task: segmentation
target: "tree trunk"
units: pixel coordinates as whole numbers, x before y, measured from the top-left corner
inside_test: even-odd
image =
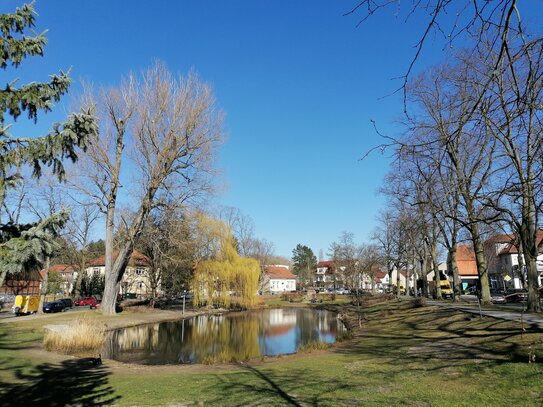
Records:
[[[439,265],[437,261],[437,242],[432,242],[430,254],[431,258],[432,265],[434,272],[434,297],[439,300],[443,299],[442,298],[440,282],[440,278]]]
[[[396,266],[397,276],[396,282],[397,294],[397,298],[400,298],[401,292],[401,278],[400,271],[399,267]]]
[[[528,296],[527,311],[537,312],[541,312],[539,293],[538,273],[536,264],[539,251],[537,239],[537,232],[538,230],[534,222],[525,222],[521,227],[522,250],[527,272],[527,284]],[[520,261],[521,255],[519,249],[519,271],[524,271],[520,269]]]
[[[46,256],[45,267],[45,271],[44,276],[41,287],[40,294],[40,299],[38,311],[39,314],[43,314],[43,307],[45,303],[45,299],[47,294],[48,286],[48,277],[50,262],[50,258]]]
[[[427,264],[425,250],[423,255],[420,259],[421,274],[422,280],[422,296],[428,298],[429,295],[428,290],[427,269]]]
[[[438,264],[436,260],[435,261],[433,255],[432,258],[432,265],[434,272],[434,295],[435,299],[441,300],[442,298],[440,282],[440,274]]]
[[[473,224],[470,231],[472,236],[473,243],[479,280],[480,289],[480,293],[481,303],[485,305],[490,305],[491,303],[490,291],[488,273],[486,258],[485,256],[483,243],[479,233],[479,229],[477,224]]]
[[[456,245],[453,245],[449,250],[450,266],[452,271],[453,277],[453,283],[454,301],[459,301],[461,294],[461,283],[458,269],[457,258],[457,254]]]
[[[115,202],[109,204],[106,216],[106,226],[105,249],[105,283],[101,306],[103,315],[112,315],[116,313],[115,306],[118,290],[117,281],[117,277],[113,272],[113,248],[114,226],[114,222]]]
[[[524,257],[525,255],[526,262],[528,286],[528,294],[527,311],[536,312],[541,312],[540,299],[538,285],[538,274],[537,270],[536,263],[537,256],[534,257],[532,253],[528,253],[525,249]]]
[[[517,248],[518,256],[518,268],[517,273],[521,283],[522,288],[526,288],[527,286],[525,273],[524,271],[525,267],[525,263],[524,258],[529,258],[524,255],[523,256],[524,250],[524,245],[520,244]]]
[[[5,270],[0,273],[0,286],[1,288],[4,284],[7,273],[7,270]]]

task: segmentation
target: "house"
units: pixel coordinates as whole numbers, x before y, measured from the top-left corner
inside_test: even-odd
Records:
[[[13,300],[16,295],[39,295],[41,286],[42,278],[40,274],[37,270],[32,271],[27,271],[19,273],[8,273],[5,278],[4,284],[0,288],[0,294],[4,299],[5,302],[9,302]]]
[[[41,287],[46,273],[45,269],[40,271],[24,272],[16,274],[7,274],[3,287],[0,287],[0,295],[9,297],[21,294],[30,295],[39,295],[41,291]],[[61,294],[67,296],[73,291],[74,285],[77,278],[77,272],[74,266],[63,264],[49,266],[48,273],[58,273],[60,281],[60,286],[57,292],[51,294]]]
[[[57,273],[60,278],[60,285],[58,294],[62,294],[68,296],[72,293],[77,280],[78,274],[78,269],[76,266],[65,264],[57,264],[49,267],[48,272],[50,279],[51,273]],[[42,278],[42,280],[45,275],[45,269],[39,272]]]
[[[375,288],[377,292],[385,292],[389,290],[390,288],[390,277],[388,273],[382,271],[378,271],[374,273]]]
[[[284,265],[268,265],[263,267],[263,277],[262,292],[274,294],[285,292],[291,292],[296,290],[296,278],[290,271],[288,266]]]
[[[486,242],[487,250],[485,250],[489,267],[489,278],[492,287],[500,289],[509,288],[523,288],[526,277],[526,272],[523,254],[519,255],[518,242],[518,237],[515,233],[511,235],[502,235],[494,236]],[[536,262],[536,266],[538,273],[538,282],[539,286],[543,286],[543,248],[540,248]],[[543,230],[539,229],[537,235],[537,239],[538,245],[543,239]],[[523,270],[519,270],[521,261],[524,265]]]
[[[479,279],[474,250],[472,244],[467,244],[463,245],[458,245],[456,251],[456,260],[460,282],[463,290],[477,285]],[[448,274],[452,276],[452,265],[450,255],[447,261],[448,269]]]
[[[338,288],[343,287],[342,271],[341,267],[337,268],[333,261],[320,261],[317,265],[314,276],[314,287],[331,288]]]
[[[120,285],[120,294],[131,297],[144,298],[150,296],[153,291],[153,277],[150,268],[150,261],[148,257],[136,250],[134,250],[130,258]],[[85,271],[89,277],[96,273],[103,275],[105,274],[105,254],[91,261]],[[113,251],[113,262],[118,257],[118,251]],[[160,281],[157,281],[156,291],[160,293]]]
[[[399,271],[400,289],[403,291],[407,286],[413,293],[416,286],[416,282],[418,277],[417,273],[413,270],[406,270],[404,269]],[[397,285],[398,271],[394,266],[391,275],[390,282],[391,286],[395,287]]]

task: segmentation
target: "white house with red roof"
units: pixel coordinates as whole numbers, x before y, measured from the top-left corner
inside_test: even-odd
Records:
[[[131,256],[127,267],[121,281],[120,288],[121,294],[131,294],[137,297],[146,297],[152,294],[154,284],[152,284],[153,278],[150,274],[150,261],[148,257],[135,249]],[[97,273],[105,275],[105,254],[90,261],[88,266],[85,271],[89,277]],[[113,251],[113,262],[117,257],[119,252]],[[156,290],[158,294],[160,291],[160,282],[158,280]]]
[[[525,270],[519,270],[519,260],[523,260],[524,256],[519,254],[517,234],[511,235],[501,235],[495,236],[488,241],[486,245],[493,246],[495,253],[490,253],[495,258],[486,260],[489,264],[489,274],[491,285],[496,288],[502,289],[506,287],[509,288],[522,288],[522,280],[526,279]],[[536,262],[537,270],[539,274],[538,280],[539,286],[543,286],[543,247],[539,252]],[[537,235],[537,243],[539,244],[543,239],[543,230],[539,229]]]
[[[375,289],[379,292],[384,292],[388,290],[391,286],[390,277],[388,273],[386,272],[380,271],[376,271],[374,274],[373,278],[375,282]]]
[[[59,287],[62,293],[67,296],[72,293],[78,276],[78,267],[72,265],[64,264],[57,264],[49,267],[47,271],[51,277],[51,273],[56,273],[60,278],[60,282],[61,286]],[[43,281],[45,274],[45,269],[39,272],[41,277]]]
[[[268,265],[263,267],[263,276],[262,293],[269,293],[273,294],[287,292],[291,292],[296,290],[296,276],[291,273],[288,266],[284,265]]]
[[[314,277],[314,284],[316,287],[333,288],[338,288],[343,287],[342,267],[336,267],[334,261],[321,261],[318,262]]]

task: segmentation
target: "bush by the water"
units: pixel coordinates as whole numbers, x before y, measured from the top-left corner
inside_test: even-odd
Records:
[[[101,348],[105,340],[105,326],[100,324],[93,320],[81,318],[71,322],[70,324],[56,327],[56,329],[48,330],[44,337],[44,345],[47,350],[52,351],[59,351],[64,353],[85,352],[90,352],[97,353]]]
[[[286,292],[281,295],[281,299],[285,301],[294,302],[302,302],[304,298],[304,294],[297,292]]]
[[[299,351],[299,352],[308,353],[318,350],[323,350],[327,349],[331,347],[331,345],[332,344],[318,341],[313,341],[315,342],[310,342],[304,345],[300,346]]]

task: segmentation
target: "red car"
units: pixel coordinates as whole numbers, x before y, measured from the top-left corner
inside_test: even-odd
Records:
[[[95,298],[87,296],[81,299],[75,301],[75,305],[78,306],[86,306],[88,305],[92,307],[96,305],[97,302]]]

